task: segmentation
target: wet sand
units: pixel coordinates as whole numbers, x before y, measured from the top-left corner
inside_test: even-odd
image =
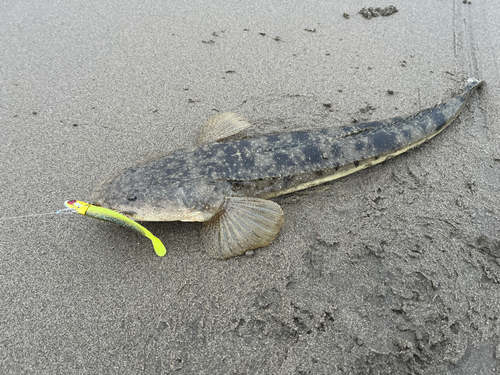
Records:
[[[104,4],[43,2],[40,6],[8,1],[0,15],[0,101],[2,178],[0,182],[1,218],[59,211],[67,199],[89,200],[93,187],[108,176],[139,161],[194,142],[201,125],[217,112],[238,112],[253,124],[249,134],[333,127],[413,113],[457,94],[470,76],[487,81],[457,120],[444,132],[422,146],[403,155],[320,188],[276,199],[285,212],[285,225],[272,245],[226,261],[213,260],[204,252],[197,223],[146,223],[146,227],[167,245],[168,254],[157,258],[148,239],[116,226],[74,214],[34,216],[0,221],[0,326],[2,373],[217,374],[500,374],[500,146],[500,91],[499,86],[500,4],[492,0],[440,2],[433,5],[404,0],[385,4],[373,3],[373,8],[394,5],[399,12],[367,19],[357,12],[371,4],[353,0],[350,5],[299,2],[275,5],[264,2],[236,6],[220,1],[168,6],[159,1],[128,3],[107,0]]]

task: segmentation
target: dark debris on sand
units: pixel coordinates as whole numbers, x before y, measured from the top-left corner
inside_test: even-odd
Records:
[[[375,8],[371,7],[363,7],[359,12],[364,18],[369,19],[380,16],[388,16],[397,12],[398,12],[397,8],[395,6],[391,5],[383,9],[379,7]]]

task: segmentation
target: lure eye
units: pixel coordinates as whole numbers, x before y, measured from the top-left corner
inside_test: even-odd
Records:
[[[67,201],[67,204],[72,204],[76,203],[76,200],[71,200]]]

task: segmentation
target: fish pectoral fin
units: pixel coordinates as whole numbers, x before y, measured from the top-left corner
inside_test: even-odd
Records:
[[[217,259],[225,259],[242,254],[249,250],[269,245],[277,235],[283,224],[284,220],[284,215],[282,209],[277,203],[259,198],[237,197],[231,197],[226,199],[218,212],[208,221],[204,223],[202,231],[202,238],[208,253],[213,257]]]
[[[196,143],[197,146],[202,144],[214,142],[236,134],[241,131],[251,126],[243,117],[236,114],[227,112],[216,115],[210,118],[203,126],[198,135]]]

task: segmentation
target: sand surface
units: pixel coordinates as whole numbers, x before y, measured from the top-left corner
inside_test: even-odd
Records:
[[[13,1],[3,1],[0,14],[0,155],[2,163],[0,202],[0,220],[0,373],[98,374],[500,374],[500,21],[500,3],[495,0],[449,1],[335,2],[267,2],[192,1],[188,4],[159,1]],[[145,158],[193,143],[202,124],[216,112],[235,111],[250,120],[254,134],[336,126],[406,114],[431,106],[459,92],[469,76],[487,80],[457,121],[432,141],[401,156],[318,189],[277,199],[285,213],[285,225],[272,245],[227,261],[214,260],[204,252],[197,223],[150,223],[145,225],[170,249],[164,259],[156,256],[148,239],[122,228],[75,214],[14,217],[58,211],[67,199],[89,200],[93,186],[110,175]],[[358,12],[365,6],[382,7],[395,5],[399,12],[366,20]]]

